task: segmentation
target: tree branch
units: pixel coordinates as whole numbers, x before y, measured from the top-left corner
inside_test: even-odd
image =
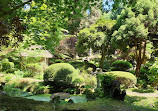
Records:
[[[28,0],[28,1],[21,4],[8,11],[3,13],[2,16],[4,16],[12,13],[16,10],[28,3],[32,1],[33,0]]]

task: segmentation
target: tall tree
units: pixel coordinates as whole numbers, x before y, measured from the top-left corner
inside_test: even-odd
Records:
[[[70,24],[68,24],[69,19],[74,19],[81,18],[82,16],[82,10],[88,10],[91,5],[95,5],[96,1],[92,0],[41,0],[1,0],[0,3],[0,20],[1,28],[0,33],[1,45],[8,45],[12,41],[11,38],[15,38],[16,42],[15,43],[22,41],[23,37],[23,31],[22,33],[23,28],[23,24],[24,22],[27,27],[27,35],[35,40],[39,43],[43,45],[48,45],[45,43],[49,42],[53,42],[51,43],[55,46],[57,42],[60,37],[58,37],[61,33],[62,28],[69,29]],[[28,6],[25,9],[24,6]],[[76,25],[75,28],[77,27]],[[50,47],[52,46],[47,46]]]
[[[100,67],[101,68],[103,68],[103,63],[105,59],[105,58],[109,53],[110,55],[111,48],[112,50],[111,39],[111,30],[115,23],[115,20],[111,20],[106,18],[106,16],[104,16],[102,17],[96,21],[96,24],[92,25],[88,28],[86,28],[80,31],[77,36],[78,40],[77,45],[78,52],[81,54],[85,54],[84,53],[91,48],[95,53],[95,51],[99,51],[101,52]]]
[[[121,46],[126,47],[130,45],[131,46],[135,46],[135,58],[137,63],[136,65],[136,69],[135,73],[137,77],[139,77],[140,69],[145,57],[147,39],[148,41],[152,34],[153,35],[157,36],[157,31],[156,33],[158,22],[158,10],[157,1],[155,0],[145,0],[147,1],[141,0],[137,0],[133,6],[129,8],[128,7],[130,6],[128,6],[123,10],[122,11],[120,16],[118,16],[117,23],[115,27],[116,29],[114,30],[116,30],[113,34],[113,36],[115,36],[117,41],[119,42],[119,47],[121,43]],[[120,42],[123,41],[122,43]]]
[[[33,0],[24,1],[20,0],[1,0],[0,3],[0,47],[1,45],[0,50],[1,48],[1,47],[5,45],[6,46],[10,45],[10,41],[12,44],[12,46],[15,46],[17,43],[18,42],[22,41],[23,37],[21,33],[25,30],[24,25],[23,23],[22,25],[22,21],[19,16],[20,16],[20,12],[23,12],[22,7],[23,9],[24,5],[29,3]]]

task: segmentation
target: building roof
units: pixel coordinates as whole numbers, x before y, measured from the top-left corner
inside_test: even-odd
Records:
[[[41,47],[43,46],[38,45],[33,45],[29,47],[19,54],[21,54],[21,56],[26,57],[38,57],[51,58],[55,56],[53,55],[48,51],[43,49],[45,48]]]

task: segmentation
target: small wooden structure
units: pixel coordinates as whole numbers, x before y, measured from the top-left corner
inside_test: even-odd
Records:
[[[53,55],[48,51],[43,49],[45,48],[41,47],[43,46],[37,45],[32,45],[26,49],[22,52],[20,54],[21,57],[40,57],[41,58],[40,62],[42,62],[48,65],[49,65],[49,58],[53,58],[55,56]]]

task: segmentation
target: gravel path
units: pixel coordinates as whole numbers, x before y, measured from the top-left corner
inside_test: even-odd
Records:
[[[158,91],[156,91],[153,93],[143,93],[133,92],[129,90],[126,91],[127,95],[133,96],[146,97],[158,97]]]

